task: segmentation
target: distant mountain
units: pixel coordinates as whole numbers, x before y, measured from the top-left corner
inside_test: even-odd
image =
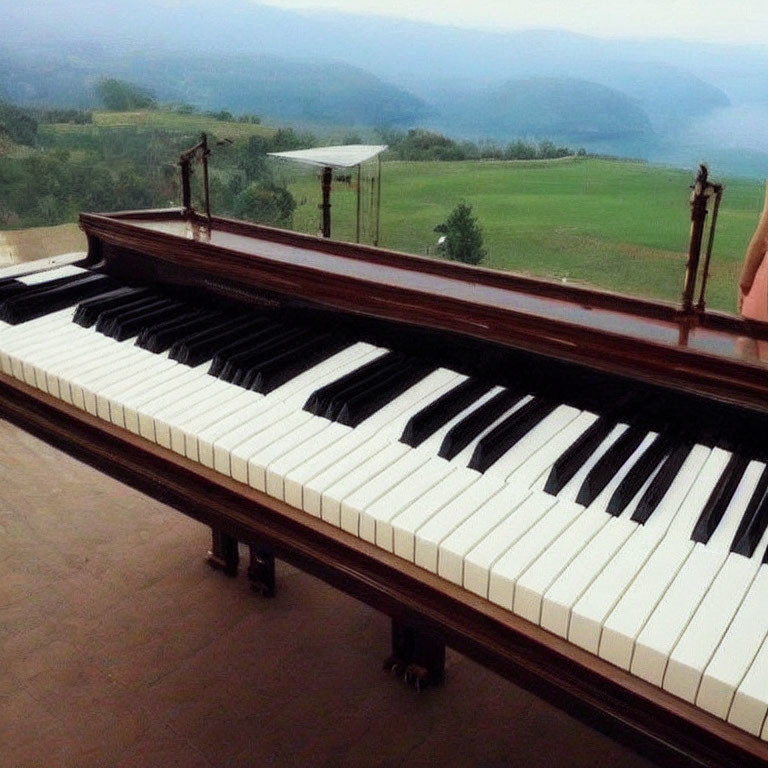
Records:
[[[100,78],[106,76],[123,78],[152,89],[160,101],[189,103],[204,109],[226,109],[235,113],[252,112],[278,119],[347,125],[410,125],[429,113],[422,100],[358,68],[339,62],[293,61],[274,56],[246,56],[159,54],[115,57],[101,51],[93,51],[88,57],[58,56],[52,53],[30,56],[0,51],[0,69],[5,75],[3,86],[6,97],[19,103],[34,104],[92,106],[96,104],[94,86]]]
[[[569,142],[584,142],[649,137],[653,132],[650,120],[643,110],[626,95],[614,89],[592,82],[570,78],[529,78],[508,82],[498,87],[480,89],[472,92],[445,94],[436,103],[440,118],[462,133],[469,132],[508,140],[518,136],[557,139]]]
[[[656,140],[648,139],[646,120],[642,121],[642,136],[594,142],[587,148],[658,159],[660,147],[679,140],[692,123],[710,124],[713,116],[740,106],[768,108],[768,46],[741,46],[699,43],[668,39],[612,40],[555,30],[487,31],[358,14],[288,10],[247,0],[232,0],[215,6],[205,0],[38,0],[33,3],[7,3],[3,13],[3,47],[44,59],[47,51],[85,68],[106,60],[121,61],[121,68],[109,73],[153,82],[160,98],[172,93],[206,107],[253,111],[292,119],[383,122],[389,116],[403,125],[422,124],[439,131],[459,131],[466,136],[507,136],[503,114],[492,123],[479,112],[458,113],[457,104],[477,105],[506,82],[543,78],[586,80],[624,94],[649,120]],[[245,60],[266,62],[269,57],[305,62],[269,86],[270,66],[254,66],[248,79]],[[51,90],[73,94],[71,71],[54,66],[49,72]],[[229,61],[227,79],[218,78],[217,61],[223,57]],[[6,75],[6,90],[20,91],[0,61],[0,72]],[[289,106],[291,92],[305,104]],[[267,101],[278,105],[279,112],[264,106]],[[342,63],[359,71],[339,69]],[[358,93],[350,98],[347,85]],[[719,148],[714,138],[708,146]]]

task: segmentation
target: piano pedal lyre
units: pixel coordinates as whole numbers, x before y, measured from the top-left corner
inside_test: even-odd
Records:
[[[220,570],[226,575],[233,578],[237,576],[239,564],[239,556],[238,541],[229,534],[216,527],[211,527],[211,548],[207,554],[206,560],[209,566],[216,570]]]
[[[275,564],[275,559],[273,551],[267,545],[251,543],[249,547],[250,553],[250,561],[247,573],[252,589],[264,597],[273,597],[276,589]]]
[[[427,633],[419,631],[392,618],[391,626],[392,652],[383,663],[384,670],[404,679],[406,683],[418,692],[424,688],[442,683],[444,679],[445,659],[445,645],[442,640]]]

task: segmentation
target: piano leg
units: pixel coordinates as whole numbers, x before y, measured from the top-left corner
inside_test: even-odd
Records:
[[[235,538],[216,527],[211,528],[212,539],[211,548],[207,555],[207,561],[210,566],[216,570],[220,570],[226,575],[230,577],[236,577],[238,573],[239,559],[238,542]]]
[[[275,572],[275,560],[273,551],[267,545],[250,543],[249,547],[250,551],[250,561],[247,573],[252,589],[265,597],[274,597],[276,585]]]
[[[391,627],[392,653],[384,663],[384,669],[404,678],[406,682],[418,691],[425,687],[442,683],[444,679],[445,655],[445,644],[441,639],[415,629],[392,618]]]

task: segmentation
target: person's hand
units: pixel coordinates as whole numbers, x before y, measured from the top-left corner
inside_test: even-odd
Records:
[[[738,286],[738,312],[741,313],[743,308],[743,303],[746,296],[750,292],[751,285],[746,285],[740,282]]]

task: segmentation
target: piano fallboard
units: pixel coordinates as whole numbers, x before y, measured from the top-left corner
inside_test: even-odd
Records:
[[[485,340],[661,385],[763,410],[768,405],[768,361],[760,361],[752,355],[750,341],[768,338],[768,325],[717,312],[686,316],[674,305],[369,247],[331,241],[214,216],[210,228],[203,219],[185,220],[177,209],[107,215],[81,214],[80,223],[89,239],[89,264],[103,260],[108,271],[141,283],[160,281],[197,286],[242,300],[259,301],[270,292],[339,311],[349,312]]]

